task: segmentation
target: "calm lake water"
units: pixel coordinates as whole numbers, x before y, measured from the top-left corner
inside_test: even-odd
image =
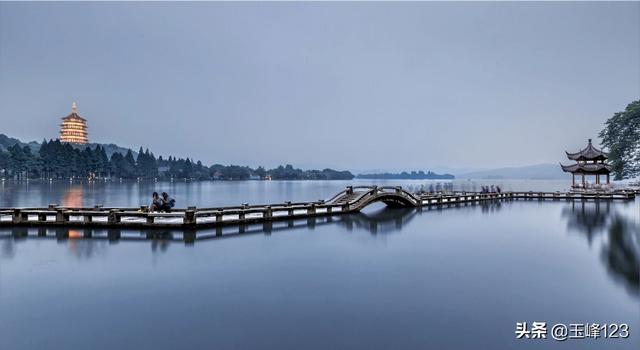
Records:
[[[202,233],[211,237],[190,243],[180,240],[182,232],[166,231],[147,240],[24,238],[14,238],[17,229],[0,228],[0,349],[430,349],[639,349],[640,341],[640,199],[633,202],[605,203],[514,201],[435,210],[388,209],[379,204],[358,214],[276,223],[266,232],[261,227],[227,228],[221,237],[215,237],[215,228]],[[167,191],[176,197],[179,207],[326,199],[348,184],[368,184],[372,181],[326,182],[271,182],[121,183],[72,184],[66,183],[5,183],[0,189],[0,206],[40,206],[52,203],[74,206],[136,206],[147,203],[150,191]],[[558,323],[628,323],[631,336],[627,339],[517,340],[515,336],[516,321]],[[492,182],[507,190],[563,190],[568,182],[540,181]],[[491,181],[455,181],[455,188],[468,189]],[[376,182],[381,184],[419,187],[427,181]],[[123,235],[144,237],[151,232],[123,231]]]

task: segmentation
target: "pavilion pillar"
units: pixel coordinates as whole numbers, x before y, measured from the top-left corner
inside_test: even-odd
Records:
[[[610,176],[607,172],[606,177],[606,184],[609,184],[610,182]]]
[[[581,174],[582,178],[582,185],[584,189],[586,186],[585,177],[584,173]]]
[[[572,187],[575,187],[576,183],[575,185],[575,173],[572,173]]]
[[[594,175],[596,176],[596,184],[599,184],[600,182],[600,175],[598,174]]]

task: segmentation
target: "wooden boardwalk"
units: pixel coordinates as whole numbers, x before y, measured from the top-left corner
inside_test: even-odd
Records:
[[[327,216],[358,212],[372,203],[381,202],[392,207],[430,207],[453,206],[463,204],[474,204],[488,201],[509,200],[570,201],[595,201],[634,200],[636,193],[632,191],[622,191],[610,193],[533,192],[511,192],[493,193],[459,192],[444,194],[428,194],[418,195],[410,193],[400,187],[379,186],[350,186],[329,199],[314,202],[282,203],[263,205],[248,205],[225,207],[175,209],[169,213],[147,212],[144,207],[132,208],[111,208],[99,206],[91,208],[73,208],[63,207],[52,204],[45,208],[0,208],[0,226],[19,227],[23,226],[58,227],[117,228],[171,228],[192,229],[230,225],[242,225]]]

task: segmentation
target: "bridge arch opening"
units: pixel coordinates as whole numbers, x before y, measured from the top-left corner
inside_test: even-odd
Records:
[[[361,210],[362,209],[376,203],[382,203],[388,207],[395,208],[412,208],[417,206],[416,203],[409,198],[405,196],[399,194],[391,193],[382,193],[384,194],[379,194],[363,202],[360,206]]]

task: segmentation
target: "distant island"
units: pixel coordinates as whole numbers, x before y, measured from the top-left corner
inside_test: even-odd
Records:
[[[364,174],[360,174],[356,177],[359,179],[391,179],[395,180],[400,179],[410,179],[425,180],[423,179],[434,180],[438,179],[441,180],[448,180],[455,179],[455,176],[450,174],[437,174],[433,172],[429,171],[425,173],[424,171],[410,171],[412,172],[390,173]]]
[[[4,179],[65,179],[74,178],[97,179],[150,179],[163,180],[180,179],[203,180],[351,180],[355,176],[350,172],[330,169],[316,170],[302,170],[289,165],[282,165],[272,169],[262,167],[252,168],[247,166],[214,164],[209,166],[189,158],[179,158],[171,156],[167,158],[157,157],[147,149],[140,148],[138,152],[112,144],[88,144],[84,145],[64,143],[59,140],[43,140],[42,143],[34,142],[25,143],[17,139],[0,134],[0,177]]]

